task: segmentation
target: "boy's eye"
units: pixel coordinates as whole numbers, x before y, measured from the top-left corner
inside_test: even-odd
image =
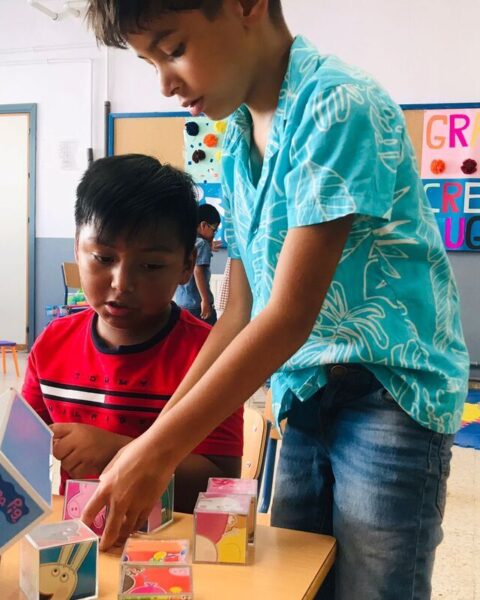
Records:
[[[95,260],[101,264],[108,264],[112,262],[114,260],[110,257],[101,255],[93,253],[92,255]]]
[[[146,270],[157,270],[163,268],[163,266],[162,264],[154,263],[147,263],[143,265]]]
[[[169,53],[169,57],[172,58],[178,58],[182,56],[185,52],[185,48],[186,48],[184,43],[180,43],[173,51],[174,52]]]
[[[145,60],[146,63],[147,61],[147,64],[154,68],[156,72],[158,71],[157,67],[154,63],[149,60]]]

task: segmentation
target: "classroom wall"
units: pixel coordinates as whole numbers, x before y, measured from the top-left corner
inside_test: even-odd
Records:
[[[103,101],[109,98],[114,112],[139,112],[179,110],[175,100],[160,97],[154,70],[127,51],[98,49],[93,38],[78,19],[69,18],[57,23],[28,6],[25,0],[0,0],[0,103],[39,102],[37,226],[37,257],[36,332],[44,326],[44,305],[62,302],[63,292],[59,263],[72,257],[74,228],[72,217],[75,186],[86,164],[86,146],[93,145],[95,158],[103,155]],[[478,75],[480,4],[477,0],[464,0],[460,3],[449,0],[403,0],[399,2],[380,0],[322,0],[283,0],[284,11],[292,32],[307,35],[323,53],[334,53],[372,73],[390,92],[398,103],[410,103],[480,101],[480,79]],[[480,361],[480,320],[475,307],[480,296],[480,255],[467,253],[449,254],[461,290],[465,332],[473,360]],[[214,271],[221,272],[226,256],[220,253],[215,256]],[[61,2],[45,0],[47,7],[61,6]]]

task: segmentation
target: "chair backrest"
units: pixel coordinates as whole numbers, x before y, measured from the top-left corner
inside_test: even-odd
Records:
[[[65,291],[64,305],[68,304],[67,303],[68,297],[68,289],[80,289],[81,285],[78,266],[76,263],[66,262],[62,262],[61,267]]]
[[[282,438],[279,432],[272,424],[271,426],[266,446],[264,471],[262,481],[261,497],[259,499],[258,512],[265,513],[269,512],[272,497],[275,474],[276,457],[278,449],[278,441]],[[266,394],[265,409],[265,417],[271,424],[274,420],[272,406],[272,392],[270,388]],[[285,419],[279,424],[283,432],[285,425]]]
[[[242,461],[241,477],[247,479],[258,479],[260,482],[263,469],[266,446],[270,428],[270,424],[262,414],[254,409],[246,407],[244,410],[244,445]]]

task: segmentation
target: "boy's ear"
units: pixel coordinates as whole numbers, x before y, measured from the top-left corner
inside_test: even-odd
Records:
[[[75,235],[74,244],[74,254],[75,262],[78,263],[78,248],[79,240],[78,231]]]
[[[195,267],[197,256],[197,250],[198,249],[194,248],[188,257],[186,257],[183,271],[181,275],[181,279],[179,282],[180,285],[183,285],[187,283],[192,275]]]
[[[253,25],[263,20],[269,15],[269,0],[237,0],[242,10],[243,16],[243,21],[245,25]]]

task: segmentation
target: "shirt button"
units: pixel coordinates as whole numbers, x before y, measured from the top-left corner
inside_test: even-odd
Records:
[[[348,371],[347,367],[344,365],[339,364],[335,364],[329,368],[329,373],[332,378],[337,379],[343,377]]]

